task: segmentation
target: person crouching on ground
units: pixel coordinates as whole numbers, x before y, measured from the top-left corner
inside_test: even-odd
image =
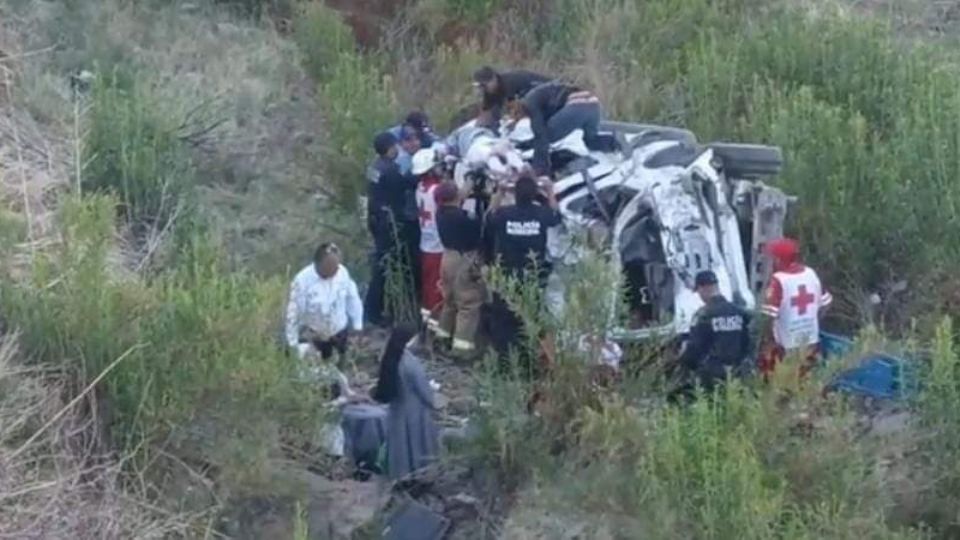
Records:
[[[705,305],[694,315],[689,337],[679,359],[680,364],[707,393],[726,380],[728,372],[735,377],[743,377],[750,372],[751,342],[749,329],[750,317],[747,312],[731,303],[720,293],[717,277],[713,271],[701,271],[695,277],[694,288]],[[680,389],[676,394],[689,396],[692,391],[692,384]]]
[[[444,182],[435,191],[438,206],[437,225],[440,239],[444,250],[441,265],[441,284],[443,291],[443,305],[436,333],[441,339],[452,339],[451,350],[454,355],[472,355],[476,350],[476,339],[481,317],[481,309],[486,297],[486,289],[482,278],[480,249],[481,243],[481,226],[479,217],[471,218],[461,206],[462,196],[454,182]]]
[[[437,205],[434,194],[437,187],[443,181],[442,165],[437,151],[433,147],[420,150],[413,156],[412,172],[418,179],[418,186],[416,192],[420,231],[421,312],[422,316],[431,328],[436,326],[436,313],[440,308],[443,298],[440,286],[443,246],[439,237],[436,219]]]
[[[377,401],[389,405],[387,443],[387,462],[388,474],[391,479],[398,479],[433,462],[439,455],[439,433],[434,417],[436,409],[433,389],[420,359],[408,350],[408,345],[417,335],[416,326],[405,324],[394,328],[388,340],[381,357],[378,380],[371,396]]]
[[[315,349],[323,360],[330,359],[336,351],[342,360],[347,351],[350,331],[358,332],[362,331],[363,307],[356,284],[345,267],[341,263],[341,251],[333,242],[319,245],[314,255],[313,263],[302,269],[292,281],[286,315],[285,335],[288,345],[296,350],[302,359]]]

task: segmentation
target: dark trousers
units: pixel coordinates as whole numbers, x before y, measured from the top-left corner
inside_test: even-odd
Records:
[[[368,286],[364,300],[364,314],[367,323],[374,325],[383,325],[387,322],[384,316],[384,296],[386,280],[386,266],[387,258],[392,250],[393,242],[391,236],[388,231],[378,231],[373,233],[374,247],[370,257],[371,279]]]
[[[516,357],[521,374],[525,376],[535,376],[536,359],[538,351],[532,350],[527,341],[526,329],[520,316],[512,310],[506,301],[499,294],[494,293],[492,302],[487,309],[487,332],[492,346],[497,355],[500,369],[502,373],[510,373],[512,356]]]
[[[616,151],[616,140],[611,136],[602,136],[598,134],[599,125],[601,117],[601,108],[599,103],[572,103],[565,106],[554,114],[547,122],[548,135],[551,143],[561,140],[577,129],[582,129],[584,142],[588,149],[596,151]]]
[[[706,394],[710,395],[727,382],[728,372],[730,377],[742,380],[748,378],[752,373],[750,360],[745,360],[741,362],[730,363],[711,359],[707,359],[699,369],[688,372],[687,381],[671,392],[667,401],[676,402],[689,402],[695,395],[695,389],[698,384]]]
[[[343,330],[327,340],[313,340],[312,343],[319,352],[322,359],[326,360],[332,357],[335,351],[342,357],[346,355],[348,348],[348,329]]]
[[[388,268],[391,259],[396,260],[403,254],[410,267],[404,270],[408,273],[414,288],[411,292],[416,295],[413,299],[415,305],[420,292],[419,227],[418,222],[399,222],[395,231],[392,225],[373,233],[374,249],[371,255],[371,278],[364,301],[365,318],[370,325],[388,325],[396,314],[385,313],[386,304],[385,297]]]

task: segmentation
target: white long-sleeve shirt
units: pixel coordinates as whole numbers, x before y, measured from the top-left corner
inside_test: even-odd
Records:
[[[292,282],[286,314],[285,334],[288,343],[292,348],[298,344],[302,329],[310,330],[319,340],[328,340],[349,326],[356,331],[362,330],[363,306],[356,283],[352,279],[347,269],[341,265],[335,275],[328,279],[321,278],[312,263],[299,272]]]

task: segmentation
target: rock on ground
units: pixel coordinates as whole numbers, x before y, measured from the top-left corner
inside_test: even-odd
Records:
[[[439,463],[408,476],[396,482],[383,514],[387,518],[403,506],[404,502],[411,499],[448,519],[451,524],[446,539],[453,540],[499,538],[500,523],[506,507],[506,502],[498,492],[493,478],[478,469],[452,464]]]
[[[306,525],[309,540],[348,540],[373,520],[382,507],[388,493],[385,485],[375,480],[364,482],[349,480],[333,481],[309,472],[301,472],[296,479],[303,485],[304,493],[301,499],[300,516],[295,515],[296,502],[292,500],[276,501],[266,497],[252,498],[236,505],[236,510],[224,527],[224,533],[238,540],[288,540],[294,537],[297,526]]]

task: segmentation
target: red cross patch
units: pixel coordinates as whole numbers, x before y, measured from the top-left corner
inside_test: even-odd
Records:
[[[806,314],[808,306],[816,301],[816,297],[812,294],[808,292],[805,285],[799,285],[797,295],[791,298],[790,301],[791,306],[796,307],[798,314],[802,315]]]

